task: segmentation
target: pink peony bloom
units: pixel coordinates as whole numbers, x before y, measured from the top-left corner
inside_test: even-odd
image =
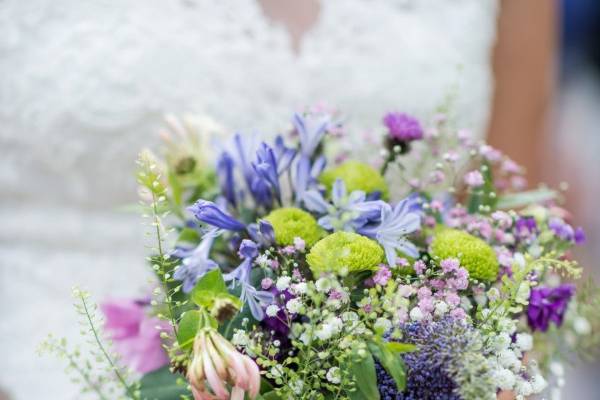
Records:
[[[143,374],[156,370],[168,364],[169,359],[162,345],[160,334],[162,330],[168,332],[172,329],[168,323],[157,318],[148,316],[145,310],[147,303],[130,299],[106,301],[99,306],[105,316],[104,329],[113,342],[113,347],[127,366],[133,370]]]

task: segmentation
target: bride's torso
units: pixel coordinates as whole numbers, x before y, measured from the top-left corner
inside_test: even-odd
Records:
[[[132,293],[146,283],[139,221],[136,216],[116,215],[112,208],[135,200],[135,184],[132,174],[136,154],[141,147],[156,144],[156,133],[165,112],[196,112],[210,115],[228,128],[271,132],[285,126],[292,110],[322,101],[340,108],[357,128],[375,127],[386,110],[403,110],[426,118],[450,94],[460,122],[482,135],[487,119],[492,88],[490,54],[496,30],[496,0],[321,0],[317,20],[301,38],[297,51],[293,51],[286,27],[267,18],[257,1],[159,0],[145,1],[75,0],[0,0],[0,185],[2,194],[0,248],[3,255],[0,283],[4,304],[19,304],[18,309],[5,312],[5,326],[14,327],[23,322],[22,315],[39,315],[40,300],[48,312],[40,316],[39,326],[58,332],[77,325],[68,322],[68,287],[81,282],[97,294]],[[7,354],[4,368],[23,391],[22,398],[40,397],[63,384],[62,372],[49,362],[37,364],[47,381],[31,387],[28,372],[32,361],[23,357],[23,345],[32,349],[44,333],[21,328],[20,332],[31,332],[2,342],[0,353]]]
[[[45,200],[73,202],[102,207],[131,197],[132,180],[129,173],[138,148],[153,141],[164,112],[199,112],[209,114],[230,129],[258,129],[268,132],[282,127],[293,110],[322,100],[339,108],[359,127],[375,126],[385,111],[396,109],[427,116],[450,94],[457,96],[454,105],[462,123],[482,133],[487,119],[491,91],[490,52],[495,32],[496,0],[405,0],[401,1],[337,0],[322,1],[316,22],[302,37],[298,51],[293,50],[285,27],[268,19],[256,0],[233,2],[199,0],[161,1],[34,1],[5,0],[0,6],[1,97],[0,116],[3,147],[18,149],[2,162],[0,184],[14,196],[32,198],[42,188],[49,189]]]

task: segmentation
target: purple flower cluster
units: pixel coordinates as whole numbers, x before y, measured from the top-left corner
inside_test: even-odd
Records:
[[[546,287],[533,288],[531,291],[527,313],[528,323],[532,330],[539,330],[543,332],[548,330],[550,321],[554,322],[557,326],[561,326],[569,301],[575,292],[575,286],[571,284],[564,284],[554,288]]]
[[[423,137],[423,130],[419,121],[415,118],[407,114],[398,112],[391,112],[386,114],[383,120],[384,125],[388,128],[389,134],[393,139],[405,142],[422,139]]]
[[[576,244],[583,244],[585,241],[585,234],[582,228],[580,227],[574,229],[573,227],[559,218],[551,218],[548,222],[548,226],[554,233],[558,237],[563,240],[575,243]]]
[[[405,324],[403,328],[404,337],[401,341],[415,344],[419,348],[415,352],[403,354],[403,359],[407,367],[407,385],[404,392],[398,392],[394,381],[380,365],[376,365],[379,392],[382,400],[413,400],[424,399],[457,400],[461,398],[456,392],[457,387],[449,371],[460,362],[461,355],[469,344],[470,336],[466,334],[467,326],[462,322],[451,317],[447,317],[438,321],[424,321]]]

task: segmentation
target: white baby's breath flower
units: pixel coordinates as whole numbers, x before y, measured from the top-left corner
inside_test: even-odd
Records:
[[[279,291],[283,291],[289,288],[291,280],[291,277],[285,276],[279,277],[276,283],[276,287]]]
[[[292,286],[292,290],[297,294],[304,294],[306,293],[308,288],[306,282],[299,282],[301,283],[297,283]]]
[[[448,312],[449,308],[449,307],[447,303],[443,301],[439,301],[435,306],[435,315],[437,316],[441,316],[445,315]]]
[[[498,360],[501,366],[514,370],[518,370],[521,365],[520,361],[513,350],[509,349],[504,349],[506,350],[501,351],[498,356]]]
[[[335,384],[339,384],[341,381],[341,376],[340,369],[337,367],[331,367],[328,371],[326,375],[327,380],[332,383]]]
[[[510,335],[504,332],[502,332],[493,337],[492,344],[493,347],[496,352],[500,352],[506,349],[510,346],[511,342],[511,338]]]
[[[315,282],[315,286],[318,292],[325,292],[329,291],[332,287],[332,283],[330,278],[328,277],[321,277]]]
[[[338,317],[332,317],[327,320],[327,322],[332,328],[333,333],[336,334],[340,333],[342,330],[344,325],[342,320]]]
[[[344,312],[341,317],[343,321],[357,321],[359,318],[358,314],[354,312],[350,311],[346,312]]]
[[[269,267],[270,265],[270,261],[267,255],[265,254],[261,254],[256,258],[256,262],[260,267],[265,268]]]
[[[520,379],[516,386],[516,391],[518,395],[525,397],[529,396],[533,394],[533,388],[530,382],[527,381],[523,379]]]
[[[577,334],[582,335],[586,335],[590,334],[591,330],[591,326],[588,320],[580,316],[579,316],[574,319],[573,324],[573,328]]]
[[[516,335],[516,344],[520,349],[521,350],[525,352],[530,351],[533,347],[533,338],[530,334],[526,333],[520,333]]]
[[[297,395],[301,395],[304,387],[304,383],[303,380],[299,379],[291,381],[290,383],[290,387],[295,394]]]
[[[275,317],[277,314],[279,310],[279,308],[277,305],[273,304],[272,304],[268,306],[265,311],[266,315],[270,317]]]
[[[549,368],[552,374],[556,376],[556,377],[560,377],[564,376],[564,368],[563,364],[557,361],[554,361],[550,363]]]
[[[547,386],[547,383],[543,376],[539,374],[537,374],[532,378],[531,382],[534,393],[538,393],[542,392]]]
[[[514,373],[508,369],[502,368],[503,369],[496,370],[494,374],[495,376],[495,380],[498,386],[502,390],[510,390],[514,387],[516,379]]]
[[[242,347],[246,347],[250,344],[250,340],[248,335],[247,334],[244,330],[238,329],[233,335],[231,341],[234,346]]]
[[[294,298],[289,300],[286,304],[286,309],[291,313],[296,314],[301,312],[303,306],[301,300],[297,298]]]
[[[424,317],[424,316],[420,308],[418,307],[414,307],[410,312],[410,316],[411,320],[416,321],[421,321]]]
[[[390,329],[391,330],[392,326],[392,322],[389,320],[385,318],[379,318],[375,321],[374,326],[375,330],[382,334],[388,333]]]
[[[333,327],[326,323],[320,326],[315,332],[315,334],[320,340],[325,341],[329,339],[333,336]]]

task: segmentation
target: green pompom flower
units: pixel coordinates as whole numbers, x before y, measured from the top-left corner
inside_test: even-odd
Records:
[[[326,272],[340,272],[345,269],[349,272],[353,272],[371,270],[375,270],[383,260],[384,256],[383,249],[374,241],[364,236],[354,233],[339,231],[327,236],[316,243],[312,248],[306,259],[314,275],[317,276],[321,273]]]
[[[432,255],[441,259],[451,258],[455,258],[459,259],[462,266],[467,269],[471,278],[483,281],[490,282],[496,280],[498,274],[499,266],[495,252],[487,243],[480,239],[465,232],[453,229],[442,229],[435,236],[431,246]]]
[[[369,193],[377,191],[381,192],[382,198],[386,199],[388,195],[388,187],[382,175],[375,169],[368,164],[356,161],[347,161],[336,167],[325,171],[320,175],[320,181],[330,190],[337,179],[343,180],[349,193],[356,190],[360,190]]]
[[[322,236],[322,231],[314,217],[310,214],[298,208],[291,207],[276,209],[264,218],[272,225],[274,230],[276,243],[283,246],[294,245],[294,238],[298,237],[304,240],[307,246],[310,247],[316,243]]]

